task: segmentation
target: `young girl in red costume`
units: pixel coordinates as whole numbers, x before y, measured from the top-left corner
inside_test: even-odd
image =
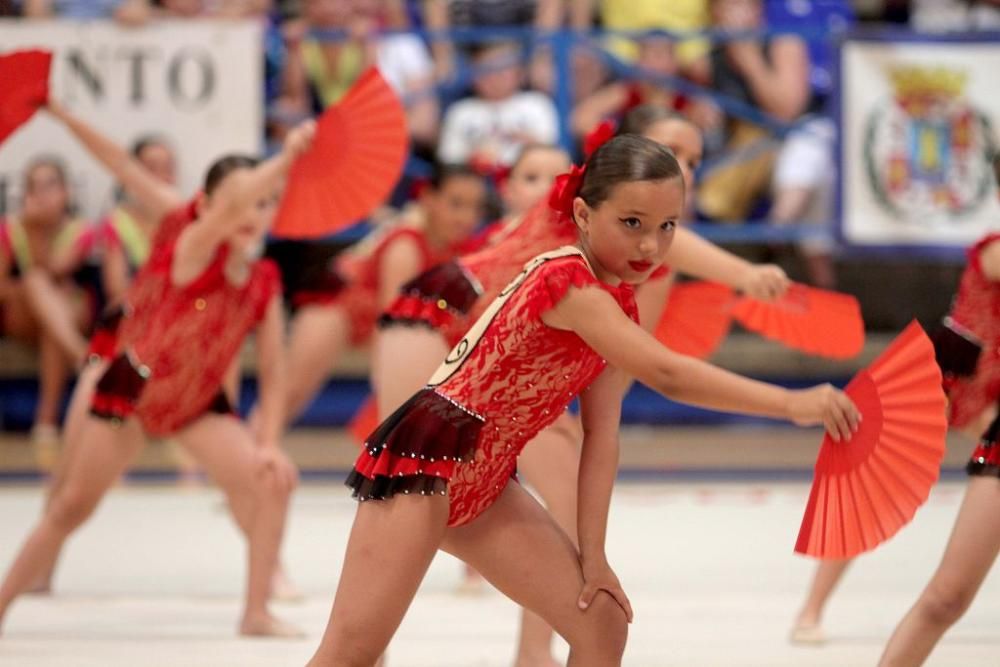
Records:
[[[66,538],[92,513],[99,500],[140,451],[145,435],[174,435],[222,487],[234,514],[247,533],[249,566],[246,602],[239,631],[252,635],[292,635],[298,632],[273,617],[267,607],[271,576],[276,564],[289,496],[295,483],[295,469],[277,444],[283,420],[282,320],[279,277],[273,264],[255,258],[276,209],[281,181],[295,157],[307,148],[315,129],[310,122],[289,134],[282,154],[260,164],[253,158],[232,155],[217,161],[207,173],[203,197],[164,221],[149,261],[129,293],[129,308],[118,335],[113,359],[97,385],[89,418],[81,425],[63,481],[0,586],[0,620],[16,597],[29,589],[52,564]],[[235,417],[222,387],[223,379],[246,338],[256,328],[262,393],[261,424],[256,441]],[[53,104],[50,111],[71,126],[76,120]]]
[[[1000,234],[990,233],[969,249],[968,261],[950,312],[934,337],[937,360],[942,369],[945,390],[949,400],[949,425],[978,441],[967,466],[969,485],[940,565],[913,608],[905,616],[890,639],[880,664],[886,667],[922,665],[946,630],[956,622],[970,605],[1000,551],[1000,443],[1000,417],[997,410],[1000,399]],[[851,561],[838,560],[820,562],[808,598],[791,636],[794,641],[818,643],[825,639],[820,623],[824,608]],[[1000,157],[994,159],[995,175],[1000,186]]]
[[[363,345],[371,337],[379,312],[389,305],[401,286],[432,266],[451,259],[460,245],[472,234],[482,217],[486,196],[484,179],[473,170],[459,165],[440,165],[421,194],[414,220],[402,222],[379,238],[360,258],[350,256],[336,268],[324,267],[322,276],[312,284],[303,282],[290,296],[295,314],[291,324],[288,346],[288,377],[285,410],[286,421],[291,422],[305,409],[321,387],[347,345]]]
[[[373,383],[379,396],[379,416],[384,418],[400,405],[409,393],[420,388],[434,370],[434,359],[444,359],[449,345],[455,345],[471,323],[532,256],[575,241],[576,229],[550,210],[546,198],[495,234],[491,247],[434,269],[412,281],[384,315],[373,355]],[[570,475],[553,474],[552,470],[576,470],[582,433],[576,420],[565,414],[554,424],[536,437],[540,445],[528,447],[519,464],[522,474],[537,489],[555,518],[571,537],[575,536],[576,480]],[[707,279],[726,283],[753,296],[766,299],[781,295],[788,281],[778,267],[753,265],[720,249],[684,229],[679,229],[666,261],[677,269]],[[688,119],[658,107],[646,106],[633,110],[619,129],[619,134],[641,134],[673,150],[686,184],[691,184],[702,155],[701,133]],[[553,664],[551,653],[552,629],[526,611],[523,621],[516,665],[520,667],[539,667]],[[636,292],[641,324],[650,331],[659,320],[673,281],[672,272],[663,265]],[[592,149],[614,131],[607,125],[590,140]]]
[[[620,665],[632,610],[605,556],[605,538],[610,498],[617,467],[617,436],[622,388],[629,374],[673,398],[712,408],[789,419],[801,424],[824,423],[835,438],[849,438],[859,416],[848,398],[828,385],[798,392],[749,380],[669,351],[638,326],[632,285],[644,281],[664,261],[684,205],[684,185],[677,162],[666,149],[642,137],[627,135],[609,141],[592,155],[585,170],[574,170],[554,188],[554,209],[580,232],[578,244],[535,257],[502,292],[452,351],[428,383],[374,431],[347,482],[361,502],[351,535],[329,625],[311,667],[373,664],[389,642],[437,550],[442,548],[479,569],[497,588],[550,623],[570,643],[570,664],[575,667]],[[520,450],[542,429],[554,422],[579,394],[585,435],[579,475],[579,549],[520,484],[512,483]]]

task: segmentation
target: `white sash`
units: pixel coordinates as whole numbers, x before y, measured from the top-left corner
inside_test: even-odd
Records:
[[[565,246],[556,250],[538,255],[525,264],[524,268],[498,295],[487,309],[471,327],[460,342],[453,348],[428,382],[427,387],[435,387],[444,383],[458,370],[475,347],[497,314],[511,296],[533,271],[548,261],[576,255],[582,257],[589,267],[589,263],[581,251],[573,246]]]

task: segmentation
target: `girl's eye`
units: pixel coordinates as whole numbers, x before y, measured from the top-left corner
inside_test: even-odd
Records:
[[[666,231],[664,232],[669,232],[673,231],[676,227],[676,222],[671,220],[666,222],[661,225],[661,230]]]
[[[627,227],[631,229],[636,229],[641,226],[641,222],[638,218],[632,217],[621,219],[621,222]]]

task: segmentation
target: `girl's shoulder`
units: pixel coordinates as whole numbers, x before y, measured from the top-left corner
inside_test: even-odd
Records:
[[[614,286],[603,282],[597,277],[585,256],[579,249],[573,246],[566,246],[557,250],[540,255],[529,261],[522,272],[504,292],[509,292],[524,282],[525,297],[530,303],[529,312],[538,316],[553,308],[565,299],[571,288],[581,289],[588,288],[597,288],[610,294],[626,314],[632,319],[637,321],[638,314],[632,286],[625,284]]]

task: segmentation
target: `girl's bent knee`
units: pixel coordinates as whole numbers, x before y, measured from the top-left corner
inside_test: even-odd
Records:
[[[930,588],[920,597],[919,606],[922,614],[928,622],[936,626],[949,627],[959,620],[971,604],[974,595],[974,591],[962,589],[945,591],[934,588]]]
[[[577,639],[570,642],[575,651],[598,655],[610,660],[619,660],[624,653],[628,635],[628,624],[625,612],[613,597],[601,591],[596,597],[587,610],[581,612],[583,623]]]

